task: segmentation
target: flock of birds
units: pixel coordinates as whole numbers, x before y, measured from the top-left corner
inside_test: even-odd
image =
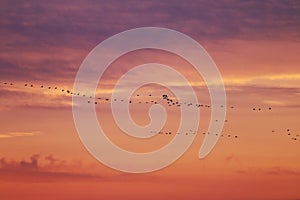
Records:
[[[291,140],[298,141],[296,140],[300,141],[300,134],[296,133],[292,131],[290,130],[292,129],[286,129],[286,131],[284,135],[288,136],[288,138],[290,138]],[[272,130],[272,133],[276,133],[276,131],[274,130]]]
[[[53,86],[38,85],[26,83],[23,85],[19,85],[9,82],[0,82],[0,86],[6,86],[10,87],[15,86],[20,86],[28,88],[37,88],[42,89],[59,91],[64,94],[72,96],[79,96],[87,98],[87,103],[90,104],[92,103],[96,105],[105,102],[112,102],[110,101],[119,102],[125,102],[125,99],[111,99],[107,97],[97,97],[93,98],[93,96],[89,96],[85,94],[81,93],[76,93],[68,89],[60,88],[56,86],[52,87]],[[180,102],[175,100],[171,98],[166,94],[160,95],[160,101],[158,101],[157,95],[155,98],[152,94],[148,94],[146,100],[142,100],[138,97],[142,97],[141,94],[136,94],[136,100],[129,100],[129,104],[137,103],[138,104],[157,104],[162,101],[166,103],[169,107],[173,106],[177,107],[184,106],[200,108],[210,108],[211,106],[207,104],[200,104],[188,102]],[[183,134],[187,135],[196,134],[198,131],[190,130],[183,133],[168,131],[152,131],[152,133],[162,134],[166,135],[179,134]],[[300,135],[292,133],[290,129],[287,129],[286,134],[291,140],[296,141],[300,141]],[[263,108],[259,107],[254,107],[250,109],[253,111],[261,112],[265,110],[272,111],[272,107]],[[230,138],[239,139],[238,135],[228,134],[221,134],[220,137],[223,138]],[[236,107],[230,106],[227,108],[233,109]],[[206,134],[204,131],[203,135],[212,134],[208,132]],[[271,133],[276,133],[276,131],[272,129]],[[225,105],[220,105],[221,109]],[[228,122],[227,118],[224,123]],[[219,120],[215,119],[216,123]],[[217,133],[213,135],[218,136]]]
[[[59,91],[65,94],[73,96],[77,96],[86,97],[87,99],[87,103],[100,104],[98,103],[113,101],[125,102],[125,100],[123,99],[111,99],[107,97],[97,97],[93,98],[93,96],[87,96],[89,95],[74,92],[68,89],[60,88],[56,86],[55,87],[49,86],[40,85],[36,86],[37,85],[25,83],[23,86],[29,88],[37,88],[51,90]],[[186,106],[191,107],[189,106],[202,107],[209,108],[212,106],[205,104],[195,104],[188,102],[182,102],[174,101],[173,99],[169,98],[167,94],[163,94],[162,97],[163,100],[166,100],[167,105],[170,106],[175,106],[179,107],[182,106]],[[135,101],[131,100],[127,103],[131,104],[134,103],[143,104],[141,103],[148,104],[157,104],[160,103],[156,100],[151,100],[147,101],[137,100]],[[6,82],[0,82],[0,85],[14,86],[17,85],[12,83]],[[136,93],[136,97],[140,97],[141,95]],[[149,94],[148,97],[152,97],[152,94]],[[232,105],[230,108],[234,108]],[[223,105],[220,106],[223,107]]]
[[[177,135],[181,134],[188,135],[193,135],[197,134],[197,131],[193,130],[189,129],[191,130],[188,130],[182,133],[180,132],[164,131],[150,131],[150,133],[161,134],[170,135],[175,134],[179,134]],[[224,134],[219,135],[222,137],[233,138],[237,139],[238,137],[238,135],[226,134],[228,135]],[[201,134],[205,135],[209,135],[212,133],[208,132],[204,132]],[[215,136],[220,136],[217,134],[215,134]]]
[[[92,96],[87,96],[86,94],[82,94],[73,92],[71,90],[67,89],[60,88],[56,86],[54,87],[41,85],[37,86],[33,84],[24,83],[24,87],[33,88],[38,88],[52,90],[60,91],[63,93],[73,96],[79,96],[86,97],[88,98],[87,103],[92,103],[97,104],[103,102],[109,102],[110,100],[114,101],[125,102],[125,100],[123,99],[112,99],[105,97],[95,97],[95,99],[94,100]],[[168,106],[174,106],[178,107],[183,106],[193,106],[197,107],[210,108],[211,106],[207,104],[200,104],[188,102],[182,102],[176,101],[171,98],[169,98],[167,94],[163,94],[162,96],[161,94],[162,99],[165,100]],[[158,101],[153,100],[145,101],[138,100],[136,101],[130,100],[129,103],[137,103],[141,104],[143,103],[148,104],[152,103],[154,104],[158,104]],[[15,84],[7,82],[0,82],[0,85],[14,86]],[[255,108],[254,106],[253,111],[257,110],[261,112],[262,108]],[[235,106],[231,106],[228,108],[233,109],[234,107]],[[140,94],[137,94],[136,97],[140,97]],[[152,97],[152,93],[147,96]],[[271,106],[270,108],[269,106],[268,110],[272,110]],[[220,105],[220,107],[224,107],[224,105]]]

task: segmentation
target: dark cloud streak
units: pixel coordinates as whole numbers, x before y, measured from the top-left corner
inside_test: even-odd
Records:
[[[43,181],[50,182],[48,181],[75,180],[81,179],[88,180],[104,180],[98,175],[92,175],[87,173],[81,172],[73,172],[68,168],[77,167],[66,163],[66,161],[55,158],[51,155],[49,155],[42,159],[40,154],[35,154],[31,156],[29,161],[25,160],[15,161],[17,160],[10,160],[10,161],[3,157],[0,157],[0,172],[1,180],[12,181],[26,181],[39,182]],[[41,161],[48,162],[45,164],[41,164]]]
[[[254,176],[252,175],[264,175],[281,176],[300,176],[300,171],[298,170],[286,168],[278,167],[280,166],[276,166],[274,167],[263,169],[258,168],[245,170],[237,170],[236,173],[241,174]]]

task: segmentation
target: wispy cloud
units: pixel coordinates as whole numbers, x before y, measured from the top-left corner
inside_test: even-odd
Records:
[[[39,131],[26,131],[28,132],[20,131],[14,131],[16,132],[12,132],[0,133],[0,139],[3,138],[7,138],[22,137],[28,137],[40,135],[43,133]]]
[[[300,82],[300,74],[296,73],[290,74],[280,74],[276,73],[278,74],[271,74],[259,76],[238,77],[232,78],[226,78],[225,76],[224,80],[225,84],[229,85],[238,86],[245,86],[249,85],[266,86],[266,87],[270,86],[274,86],[275,81],[277,86],[278,85],[283,88],[290,87],[295,87],[299,86]]]
[[[30,82],[26,88],[23,83],[14,83],[14,86],[1,87],[0,94],[2,97],[0,100],[1,106],[3,109],[26,108],[33,108],[56,109],[62,109],[69,108],[72,104],[72,96],[68,93],[66,88],[63,93],[62,90],[63,86],[59,87],[55,90],[52,85],[51,90],[47,88],[49,86],[45,85],[43,88],[40,88],[40,85],[34,85],[34,87],[30,87],[31,83]]]

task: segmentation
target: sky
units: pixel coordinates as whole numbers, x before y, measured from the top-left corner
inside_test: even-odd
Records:
[[[273,200],[300,199],[300,127],[299,123],[300,107],[300,5],[299,1],[184,1],[128,1],[78,1],[16,1],[0,0],[0,178],[0,199],[7,199],[107,199],[266,199]],[[132,93],[129,109],[132,119],[139,125],[144,126],[151,122],[148,111],[155,101],[165,107],[167,118],[166,123],[156,136],[148,139],[136,139],[124,134],[116,124],[110,105],[114,102],[121,107],[119,111],[124,112],[122,99],[113,99],[111,95],[118,80],[127,72],[136,66],[146,63],[162,63],[175,69],[185,76],[193,88],[202,107],[191,106],[200,110],[199,129],[187,131],[185,137],[196,136],[190,148],[175,162],[166,168],[154,172],[142,174],[131,174],[112,169],[101,163],[90,154],[80,139],[72,114],[72,93],[76,75],[85,58],[99,43],[120,32],[139,27],[160,27],[172,29],[186,34],[203,46],[218,67],[226,89],[227,103],[226,120],[219,141],[209,155],[203,159],[198,158],[199,149],[206,135],[211,115],[210,96],[204,80],[187,61],[171,53],[159,50],[147,49],[131,52],[120,57],[107,68],[98,84],[95,99],[89,97],[91,91],[80,91],[80,96],[86,93],[85,105],[95,107],[99,123],[111,141],[120,147],[133,152],[150,152],[162,147],[175,137],[180,121],[180,107],[171,106],[161,97],[163,93],[176,102],[174,94],[165,87],[153,84],[144,85]],[[169,82],[182,92],[186,91],[181,82]],[[151,75],[137,72],[133,77],[143,80]],[[158,72],[152,72],[155,77],[172,80]],[[126,89],[130,87],[129,83],[122,86]],[[112,153],[103,149],[103,153]]]

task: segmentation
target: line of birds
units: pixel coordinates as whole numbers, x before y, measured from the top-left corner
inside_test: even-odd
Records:
[[[179,132],[165,131],[150,131],[150,133],[161,134],[167,135],[178,134],[190,135],[194,135],[197,134],[197,131],[193,130],[189,130],[187,131],[182,132],[184,133]],[[232,138],[236,138],[237,140],[238,136],[239,135],[226,134],[228,135],[224,134],[222,134],[219,136],[223,137]],[[201,134],[205,135],[209,135],[212,133],[208,132],[204,132]],[[218,134],[214,134],[214,136],[218,136],[220,135]]]
[[[97,104],[101,102],[98,100],[103,100],[102,102],[108,102],[110,99],[111,98],[103,97],[95,97],[94,100],[92,96],[88,96],[85,94],[80,94],[78,91],[77,93],[67,89],[59,89],[58,87],[44,86],[45,85],[36,86],[33,84],[24,83],[24,87],[34,88],[38,88],[51,90],[52,89],[63,92],[70,95],[75,96],[79,96],[86,97],[90,100],[87,100],[87,103],[92,103]],[[174,105],[178,106],[185,105],[189,106],[194,105],[191,103],[185,103],[187,102],[181,103],[177,102],[173,102],[173,100],[168,98],[167,101],[169,105],[170,106]],[[143,103],[148,104],[152,103],[154,104],[158,104],[158,101],[156,100],[143,101],[139,100],[136,101],[130,100],[129,103],[136,103],[141,104]],[[14,86],[16,84],[5,82],[3,82],[3,86],[4,85]],[[204,105],[196,104],[197,107],[205,107],[210,108],[210,106],[208,105]],[[125,101],[124,99],[117,100],[119,99],[112,99],[112,101],[126,102]],[[137,94],[136,97],[139,97],[140,95],[141,94]],[[147,96],[152,97],[152,93]],[[1,81],[0,84],[2,83]]]
[[[127,102],[123,99],[111,99],[107,97],[96,97],[94,98],[91,96],[77,92],[74,92],[68,89],[60,88],[56,86],[52,87],[53,86],[37,85],[30,83],[25,83],[24,85],[20,85],[29,88],[37,88],[51,90],[59,91],[68,95],[75,96],[79,96],[84,97],[88,99],[87,102],[88,103],[98,104],[102,102],[110,102],[110,100],[116,102]],[[178,107],[183,106],[189,106],[187,107],[193,106],[197,108],[210,108],[211,106],[212,105],[186,102],[180,102],[175,100],[171,98],[166,94],[162,94],[159,99],[163,101],[169,106],[174,106]],[[154,99],[146,101],[139,99],[140,97],[145,98],[145,94],[143,97],[141,94],[136,94],[136,95],[134,99],[136,100],[129,100],[129,104],[135,103],[140,104],[144,103],[147,104],[158,104],[160,100],[156,98],[158,97],[151,94],[147,94],[147,98],[154,98]],[[293,135],[290,131],[290,129],[287,129],[287,135],[290,136],[291,140],[298,141],[296,140],[300,141],[300,139],[299,134]],[[266,110],[271,111],[272,107],[263,108],[259,107],[254,107],[253,106],[252,111],[261,111]],[[11,86],[18,86],[18,85],[11,82],[4,82],[0,81],[0,85]],[[221,137],[234,138],[238,138],[238,136],[229,134],[225,135],[222,134]],[[170,135],[175,133],[169,132],[165,132],[159,131],[158,134]],[[177,134],[186,134],[184,135],[196,134],[196,131],[192,132],[186,131],[188,132],[182,133],[176,133]],[[227,107],[231,109],[232,109],[236,108],[232,105]],[[211,134],[209,132],[207,133],[203,133],[203,135],[207,134]],[[220,105],[221,108],[225,107],[224,105]],[[274,133],[277,131],[273,130],[271,131]],[[218,122],[217,118],[214,122]],[[227,118],[224,122],[228,122]]]
[[[261,111],[263,109],[261,108],[254,108],[251,110],[256,111]],[[270,108],[269,106],[268,110],[272,110],[271,106]]]
[[[22,86],[32,88],[38,88],[52,90],[60,91],[63,93],[74,96],[80,96],[88,98],[87,103],[92,104],[90,103],[97,104],[104,102],[109,102],[110,100],[116,102],[126,102],[124,99],[111,99],[107,97],[96,97],[94,98],[85,94],[82,94],[78,92],[74,92],[68,89],[64,89],[64,88],[59,89],[59,87],[55,86],[56,87],[40,85],[37,86],[33,84],[26,83]],[[202,104],[187,102],[182,102],[176,101],[168,96],[167,94],[163,94],[164,95],[161,95],[162,99],[166,102],[168,106],[174,106],[178,107],[183,106],[189,106],[187,107],[194,106],[200,108],[211,108],[211,105],[206,104]],[[147,101],[139,100],[141,99],[136,99],[135,101],[131,100],[127,101],[131,104],[134,103],[143,104],[141,103],[148,104],[157,104],[159,103],[157,99],[156,97],[156,99]],[[2,83],[3,85],[12,86],[16,85],[16,84],[9,82],[0,82],[0,86]],[[260,111],[263,109],[261,108],[252,108],[253,111]],[[236,108],[232,105],[227,107],[231,109],[232,109]],[[148,93],[148,97],[153,97],[153,95]],[[142,95],[138,94],[137,93],[136,97],[140,97]],[[268,107],[269,112],[273,108],[269,107]],[[220,105],[221,108],[225,107],[224,105]]]

